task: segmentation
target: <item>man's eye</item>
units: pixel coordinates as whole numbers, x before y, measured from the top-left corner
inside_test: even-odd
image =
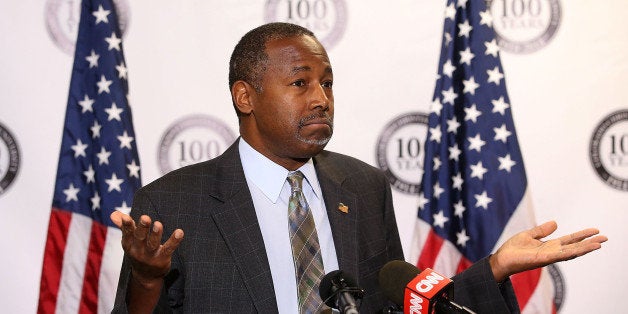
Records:
[[[332,88],[333,86],[333,81],[326,81],[321,84],[321,85],[326,88]]]
[[[291,85],[299,87],[302,87],[306,85],[305,81],[303,80],[298,80],[294,82]]]

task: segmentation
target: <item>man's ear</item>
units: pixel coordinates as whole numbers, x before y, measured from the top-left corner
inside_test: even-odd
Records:
[[[232,87],[232,96],[234,104],[239,112],[245,115],[249,115],[253,110],[253,106],[254,98],[256,95],[255,89],[251,85],[244,81],[239,80],[235,82]]]

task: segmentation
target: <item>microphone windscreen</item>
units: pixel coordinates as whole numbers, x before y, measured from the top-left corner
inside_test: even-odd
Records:
[[[332,308],[336,308],[336,297],[330,298],[336,291],[342,288],[348,287],[349,288],[353,288],[357,287],[357,284],[353,278],[343,273],[342,270],[335,270],[325,275],[321,280],[319,286],[319,295],[326,305]]]
[[[378,280],[379,278],[379,284],[384,294],[389,300],[398,305],[403,306],[404,300],[405,289],[408,283],[417,276],[419,275],[420,271],[418,268],[407,262],[398,260],[394,260],[387,263],[383,266],[379,273]]]

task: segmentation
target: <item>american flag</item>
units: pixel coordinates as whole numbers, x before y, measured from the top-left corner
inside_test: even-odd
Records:
[[[141,186],[139,161],[136,146],[131,113],[127,98],[128,89],[126,64],[124,60],[119,26],[115,8],[111,0],[83,0],[81,6],[81,14],[58,166],[41,277],[38,313],[99,313],[110,312],[112,308],[122,259],[121,232],[108,218],[114,209],[129,213],[134,192]]]
[[[513,234],[536,225],[527,187],[527,180],[512,117],[510,101],[506,89],[503,70],[493,28],[493,20],[484,0],[448,0],[445,12],[444,32],[435,91],[430,111],[425,149],[424,171],[419,196],[418,220],[410,259],[421,269],[429,267],[449,276],[453,276],[494,251]],[[523,313],[553,313],[553,290],[549,274],[544,270],[534,270],[511,277]]]

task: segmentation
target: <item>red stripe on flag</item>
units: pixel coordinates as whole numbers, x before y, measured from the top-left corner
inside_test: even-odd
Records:
[[[457,267],[456,274],[460,273],[470,267],[473,263],[467,259],[463,256],[461,256],[460,261]]]
[[[510,277],[520,308],[524,309],[527,304],[535,290],[539,282],[542,272],[542,268],[538,268],[531,270],[527,271],[513,275]]]
[[[417,267],[420,269],[433,268],[444,241],[443,239],[430,229],[428,237],[423,246],[421,253],[417,262]]]
[[[87,259],[85,267],[85,272],[83,280],[83,286],[79,313],[98,313],[98,293],[100,273],[107,231],[107,227],[93,220],[91,230],[90,241]]]
[[[43,263],[42,270],[42,274],[40,284],[40,292],[39,296],[38,313],[54,313],[56,308],[57,296],[58,296],[61,273],[63,266],[63,257],[65,252],[67,237],[71,220],[72,220],[72,213],[53,207],[51,211]]]

